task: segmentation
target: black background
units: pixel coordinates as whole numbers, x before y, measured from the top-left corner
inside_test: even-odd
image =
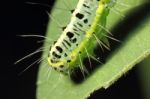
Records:
[[[35,99],[35,95],[36,85],[35,86],[38,70],[38,65],[36,65],[25,72],[21,75],[17,75],[22,71],[31,63],[35,60],[40,57],[41,53],[31,58],[28,58],[28,60],[14,66],[14,62],[18,59],[28,54],[36,49],[43,44],[37,44],[36,41],[41,39],[33,38],[22,38],[15,35],[28,34],[35,34],[44,35],[46,30],[46,26],[48,21],[48,16],[45,12],[50,10],[50,8],[42,6],[38,6],[26,4],[27,0],[6,0],[0,2],[0,50],[1,48],[0,53],[1,58],[0,63],[0,77],[0,99]],[[143,99],[140,83],[137,72],[137,68],[135,68],[132,70],[127,74],[106,90],[100,90],[91,95],[90,99],[113,99],[111,98],[120,99],[127,99],[125,98],[132,99]],[[30,2],[38,2],[47,4],[52,5],[54,0],[33,0]]]

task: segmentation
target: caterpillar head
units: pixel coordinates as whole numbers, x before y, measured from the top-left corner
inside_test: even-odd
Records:
[[[48,57],[48,61],[51,67],[60,72],[67,73],[68,73],[68,71],[72,70],[73,67],[76,66],[77,61],[75,60],[77,60],[77,56],[78,52],[75,50],[78,45],[78,42],[77,35],[75,35],[74,31],[72,29],[70,30],[69,31],[70,27],[68,27],[69,29],[66,28],[63,32],[59,39],[55,42],[54,43],[51,47],[49,53]]]
[[[57,71],[67,74],[65,73],[69,73],[68,72],[72,66],[71,67],[71,62],[73,61],[70,61],[74,58],[72,56],[71,58],[68,51],[67,53],[61,45],[63,43],[60,41],[61,42],[60,44],[58,40],[57,43],[55,43],[52,47],[49,52],[48,59],[48,61],[49,65]]]
[[[48,57],[48,62],[51,67],[55,69],[54,70],[64,73],[67,73],[69,66],[69,64],[67,64],[66,60],[61,58],[57,58],[55,57],[57,54],[55,51],[50,51]],[[58,57],[60,57],[59,55]],[[55,56],[54,56],[54,55],[55,55]]]

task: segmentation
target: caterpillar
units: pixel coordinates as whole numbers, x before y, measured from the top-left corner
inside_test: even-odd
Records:
[[[112,7],[116,1],[117,0],[79,0],[79,1],[75,10],[73,11],[70,22],[69,23],[65,28],[60,36],[57,41],[54,42],[50,47],[47,60],[48,60],[49,65],[57,71],[61,72],[65,74],[67,73],[67,74],[71,71],[76,67],[80,67],[83,68],[82,61],[84,58],[89,57],[94,54],[93,52],[93,48],[96,46],[97,42],[97,38],[101,38],[104,36],[99,32],[95,32],[97,31],[101,31],[102,29],[101,27],[100,29],[98,24],[99,24],[104,27],[106,22],[106,16],[108,15],[110,7]]]

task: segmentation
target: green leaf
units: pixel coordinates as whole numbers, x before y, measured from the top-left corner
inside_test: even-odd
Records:
[[[116,12],[116,10],[112,9],[109,14],[107,20],[107,28],[113,32],[118,32],[115,34],[120,35],[117,33],[123,34],[127,33],[129,35],[124,35],[123,39],[121,39],[121,43],[116,47],[115,48],[106,60],[106,63],[102,65],[93,72],[86,80],[81,83],[77,84],[72,81],[71,80],[68,76],[63,75],[55,71],[50,69],[48,65],[47,63],[47,59],[46,58],[41,64],[38,77],[37,86],[37,99],[83,99],[86,97],[90,96],[90,93],[94,92],[94,89],[95,90],[103,88],[107,88],[119,78],[122,76],[136,64],[143,60],[145,57],[149,56],[150,52],[150,35],[149,37],[150,29],[150,17],[145,13],[140,13],[143,14],[139,19],[134,18],[136,14],[137,18],[139,16],[138,12],[140,12],[140,9],[144,8],[146,5],[144,0],[125,0],[124,5],[125,3],[129,6],[124,6],[119,3],[117,3],[114,7],[119,9],[120,13]],[[59,25],[55,23],[59,22],[63,26],[67,25],[69,21],[71,13],[68,11],[61,10],[57,9],[57,7],[66,9],[66,5],[64,4],[63,0],[58,0],[55,5],[56,10],[55,8],[52,12],[54,19],[49,22],[47,33],[47,37],[54,40],[58,38],[61,32],[61,29],[58,29]],[[67,6],[71,9],[74,8],[77,3],[78,0],[69,0],[69,6]],[[48,41],[51,43],[45,43],[44,47],[48,47],[51,45],[52,41]],[[43,57],[46,57],[48,53],[48,50],[43,53]],[[121,15],[127,16],[123,19]],[[135,24],[131,24],[132,20]],[[123,2],[120,0],[120,1],[118,0],[118,2]],[[50,72],[48,73],[46,72],[50,70]]]

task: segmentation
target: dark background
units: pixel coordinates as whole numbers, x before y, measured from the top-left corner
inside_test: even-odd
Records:
[[[14,64],[15,61],[28,54],[36,49],[43,44],[37,44],[36,41],[42,39],[36,38],[25,38],[19,37],[16,35],[27,34],[34,34],[45,35],[46,27],[48,20],[48,16],[45,12],[50,10],[50,8],[43,6],[26,4],[27,0],[6,0],[0,2],[0,57],[1,55],[0,64],[0,77],[0,99],[35,99],[35,97],[36,85],[35,85],[37,77],[38,69],[38,65],[35,65],[21,75],[17,75],[22,71],[31,63],[35,60],[40,57],[41,53],[37,54],[37,55],[27,59],[27,60],[19,64],[15,65]],[[137,68],[133,68],[133,69],[109,88],[106,90],[100,90],[91,95],[90,99],[114,99],[112,98],[119,99],[143,99],[140,82],[138,77]],[[47,4],[52,5],[54,0],[33,0],[30,2],[38,2]]]

